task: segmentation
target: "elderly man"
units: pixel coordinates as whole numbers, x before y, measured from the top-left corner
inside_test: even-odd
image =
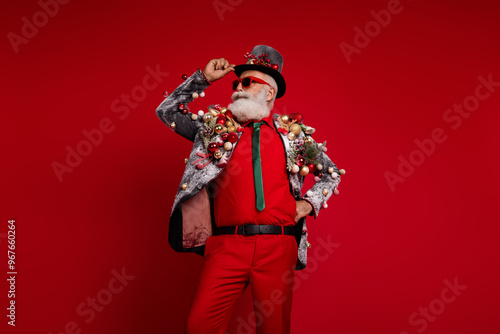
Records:
[[[235,66],[223,58],[210,60],[203,71],[198,70],[165,99],[157,109],[157,116],[173,130],[194,143],[171,213],[169,229],[169,244],[178,252],[194,252],[204,256],[204,262],[186,324],[186,333],[224,333],[235,301],[250,284],[254,301],[255,325],[258,333],[289,333],[294,277],[294,271],[305,267],[308,244],[305,217],[309,215],[316,217],[320,210],[327,207],[326,201],[337,189],[343,170],[338,170],[325,153],[325,145],[316,143],[310,136],[314,129],[302,124],[303,114],[279,115],[270,114],[275,100],[285,95],[286,85],[282,74],[283,58],[275,49],[264,45],[259,45],[245,55],[247,63]],[[190,113],[187,104],[203,94],[207,87],[232,71],[239,77],[233,83],[232,103],[225,108],[218,105],[210,106],[206,112]],[[306,174],[314,174],[315,184],[303,197],[301,189]],[[249,325],[240,323],[240,330],[246,332],[250,329]]]

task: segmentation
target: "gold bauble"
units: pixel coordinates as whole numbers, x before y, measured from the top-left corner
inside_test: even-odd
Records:
[[[205,113],[203,116],[203,118],[205,122],[209,122],[213,117],[214,116],[210,113]]]
[[[334,172],[334,168],[333,167],[329,167],[328,169],[328,173],[330,173],[330,174]]]
[[[181,186],[182,191],[183,190],[187,189],[188,185],[187,183],[183,183]]]
[[[294,133],[297,137],[301,132],[302,130],[300,125],[295,123],[290,126],[290,132]]]
[[[307,247],[309,250],[312,246],[308,241],[307,243]]]
[[[216,159],[220,159],[222,156],[222,152],[218,150],[214,152],[214,156]]]
[[[170,125],[171,128],[174,129],[176,128],[176,123],[175,122],[171,122]]]
[[[281,116],[281,121],[284,123],[288,123],[289,119],[289,116],[286,114],[285,114]]]
[[[290,132],[289,132],[287,136],[288,139],[292,141],[293,140],[297,137],[296,136],[294,133]]]
[[[233,123],[232,122],[228,120],[228,122],[227,120],[225,124],[226,126],[227,127],[233,126]]]
[[[310,136],[306,136],[305,138],[304,136],[304,144],[309,146],[313,144],[314,141],[313,140]]]
[[[224,148],[224,150],[228,151],[232,150],[233,144],[230,142],[225,142],[223,146]]]
[[[228,129],[228,133],[231,133],[236,131],[236,128],[233,126],[228,126],[227,129]]]
[[[309,168],[306,166],[302,166],[300,170],[300,174],[304,176],[308,174],[309,172]]]
[[[194,92],[192,95],[193,98],[196,99],[200,96],[199,95],[197,92]]]
[[[214,132],[217,134],[221,134],[223,130],[223,126],[220,124],[216,124],[214,127]]]
[[[345,170],[344,169],[340,169],[339,172],[342,176],[343,175],[345,174]]]
[[[329,192],[327,189],[323,189],[322,193],[323,191],[323,195],[327,196]]]
[[[225,114],[227,110],[227,108],[226,107],[222,107],[220,111],[221,114]]]
[[[197,120],[198,116],[197,114],[192,114],[191,116],[192,120]]]
[[[190,160],[187,158],[185,158],[184,161],[187,165],[187,162]]]

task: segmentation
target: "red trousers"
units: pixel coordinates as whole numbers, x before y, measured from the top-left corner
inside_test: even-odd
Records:
[[[254,314],[242,315],[238,319],[237,334],[248,334],[253,333],[252,328],[255,324],[257,333],[275,334],[290,333],[290,319],[293,291],[293,283],[298,252],[296,240],[292,235],[255,235],[251,236],[235,235],[221,235],[208,237],[206,244],[204,262],[198,281],[196,291],[186,323],[186,334],[223,334],[227,327],[235,301],[243,293],[247,286],[251,284],[254,308]]]

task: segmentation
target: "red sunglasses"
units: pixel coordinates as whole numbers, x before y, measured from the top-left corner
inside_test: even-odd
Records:
[[[250,86],[253,83],[251,82],[255,82],[268,85],[269,86],[271,85],[269,84],[263,80],[256,77],[250,76],[248,76],[243,78],[235,80],[232,83],[232,87],[233,91],[236,91],[237,87],[241,81],[242,87],[246,88]]]

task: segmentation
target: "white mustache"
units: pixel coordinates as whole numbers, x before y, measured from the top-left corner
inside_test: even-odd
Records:
[[[240,98],[253,98],[253,95],[248,92],[237,92],[239,91],[232,93],[231,99],[234,101],[238,100]]]

